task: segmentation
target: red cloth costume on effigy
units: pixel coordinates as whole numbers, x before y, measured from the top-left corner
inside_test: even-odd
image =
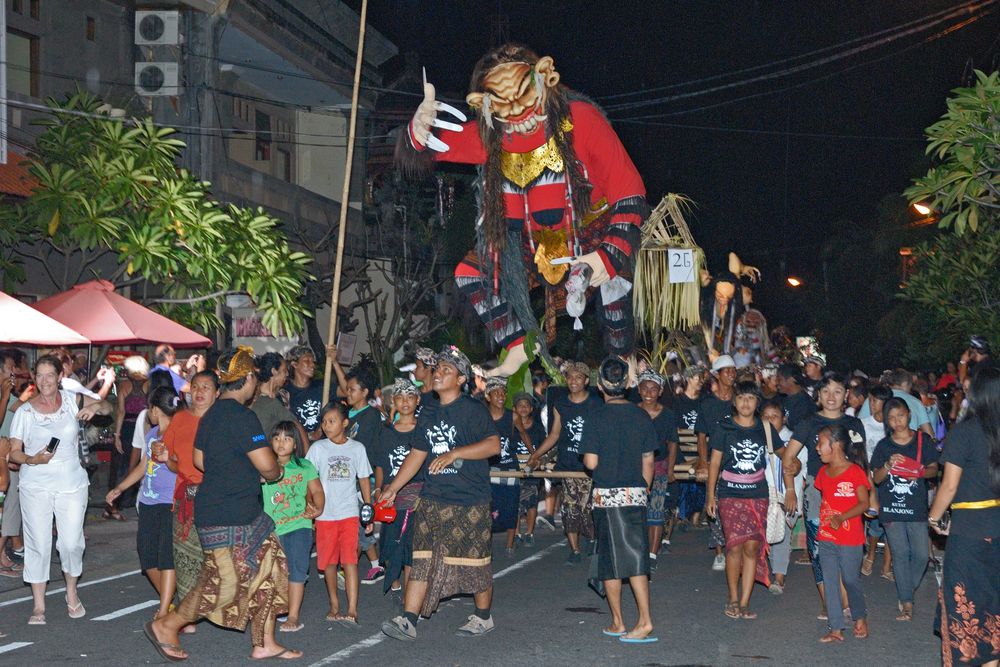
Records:
[[[560,86],[551,58],[539,58],[525,48],[507,45],[488,53],[477,66],[468,102],[481,116],[460,126],[442,121],[421,123],[421,109],[407,128],[405,150],[424,152],[437,161],[482,165],[483,186],[478,247],[455,268],[456,281],[498,343],[510,349],[522,343],[526,327],[524,312],[513,308],[503,286],[504,275],[512,270],[527,275],[529,286],[545,283],[563,288],[568,278],[586,267],[590,286],[599,288],[601,303],[599,314],[608,350],[624,356],[632,351],[634,339],[630,284],[642,224],[649,213],[641,177],[609,122],[596,106]],[[511,254],[503,255],[508,238],[517,247],[522,261],[511,267]],[[429,137],[427,126],[442,128]]]

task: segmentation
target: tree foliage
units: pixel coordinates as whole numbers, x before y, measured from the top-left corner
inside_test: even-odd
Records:
[[[366,272],[358,276],[356,284],[357,302],[374,363],[383,382],[387,382],[396,376],[397,358],[406,345],[430,339],[448,323],[438,312],[436,302],[445,283],[451,279],[451,263],[446,261],[450,238],[460,232],[452,226],[466,224],[455,215],[466,208],[448,205],[442,201],[443,190],[455,187],[453,182],[446,182],[440,177],[419,182],[408,181],[397,173],[392,173],[375,189],[370,224],[366,225],[368,262]]]
[[[1000,72],[988,74],[977,70],[975,87],[955,89],[947,102],[947,111],[941,119],[927,129],[929,141],[926,152],[938,162],[905,192],[912,202],[924,202],[941,214],[939,226],[943,228],[952,227],[959,234],[979,229],[1000,215]]]
[[[996,268],[1000,263],[1000,229],[992,227],[963,235],[943,234],[932,244],[925,244],[916,248],[917,268],[903,289],[904,297],[920,306],[937,325],[939,338],[954,343],[975,333],[987,336],[994,346],[1000,346],[1000,272]]]
[[[264,324],[274,331],[297,332],[307,311],[300,301],[310,259],[304,253],[292,251],[279,227],[280,221],[262,210],[223,205],[210,198],[210,184],[175,166],[185,145],[171,136],[173,129],[157,127],[150,119],[126,120],[101,117],[102,100],[80,92],[61,103],[49,99],[53,113],[38,122],[44,129],[29,160],[29,171],[39,185],[26,201],[0,208],[0,239],[8,250],[0,256],[0,269],[24,280],[24,262],[37,262],[49,277],[55,290],[65,290],[86,277],[104,277],[119,286],[148,282],[160,296],[145,300],[167,315],[205,331],[222,326],[216,315],[217,302],[229,294],[248,293],[262,313]]]
[[[939,228],[952,228],[954,233],[941,232],[936,239],[917,247],[915,270],[903,289],[903,297],[920,308],[937,331],[937,338],[947,345],[954,345],[973,333],[987,336],[995,346],[1000,344],[1000,273],[996,268],[1000,259],[1000,230],[994,222],[1000,213],[1000,75],[977,71],[975,87],[956,89],[947,103],[948,111],[939,121],[926,130],[929,138],[928,153],[935,155],[938,163],[905,192],[912,202],[927,200],[940,216]]]

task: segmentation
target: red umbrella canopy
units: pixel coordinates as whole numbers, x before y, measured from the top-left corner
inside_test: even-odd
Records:
[[[35,309],[82,333],[95,344],[123,344],[168,343],[178,347],[206,347],[210,345],[209,339],[151,310],[116,293],[113,284],[104,280],[97,280],[77,285],[69,290],[33,304]]]
[[[49,317],[5,293],[0,292],[0,343],[9,344],[24,344],[50,346],[61,345],[85,345],[91,342],[84,336],[63,324]]]

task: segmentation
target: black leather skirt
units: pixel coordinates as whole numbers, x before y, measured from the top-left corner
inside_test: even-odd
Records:
[[[641,506],[628,507],[593,508],[597,545],[598,567],[598,577],[601,581],[620,579],[649,574],[649,553],[646,520],[646,508]]]

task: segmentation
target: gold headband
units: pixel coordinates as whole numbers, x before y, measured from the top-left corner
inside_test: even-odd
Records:
[[[227,369],[217,368],[220,381],[224,383],[236,382],[255,371],[255,364],[253,348],[246,346],[238,346],[237,350],[230,360]]]

